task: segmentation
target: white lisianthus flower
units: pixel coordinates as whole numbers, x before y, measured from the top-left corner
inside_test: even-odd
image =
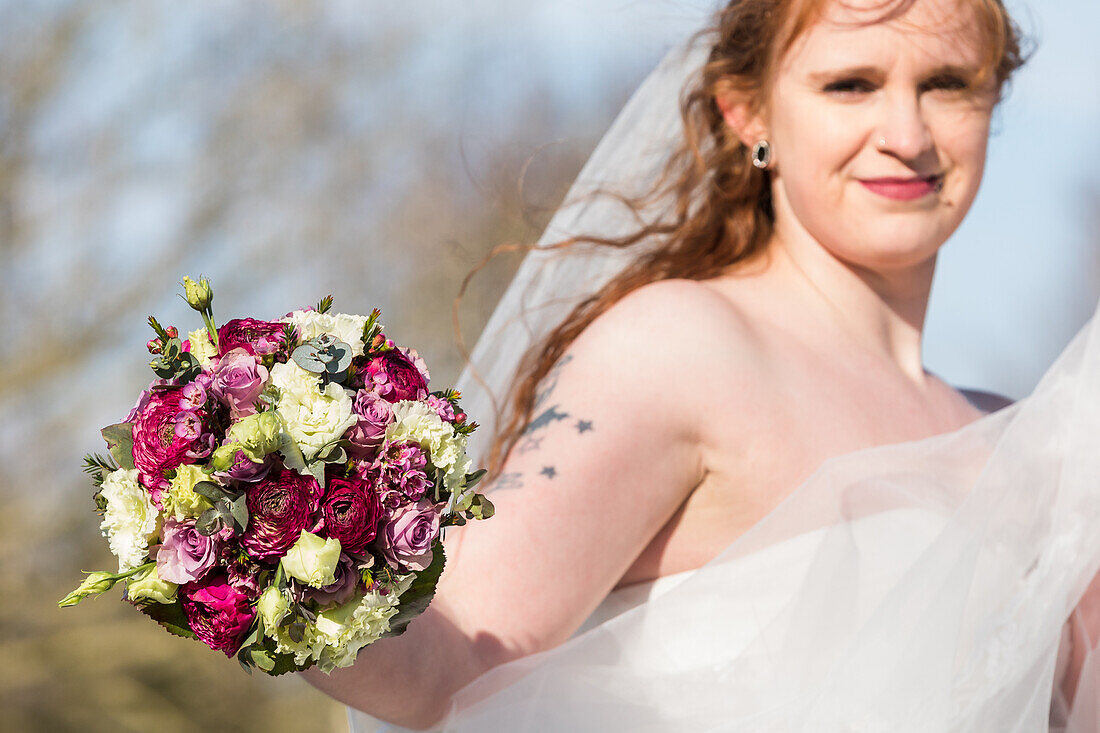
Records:
[[[210,476],[205,473],[198,465],[184,464],[177,467],[175,477],[171,480],[169,491],[162,497],[166,512],[171,514],[178,522],[190,518],[197,518],[206,510],[212,508],[210,501],[194,491],[194,486],[201,481],[210,480]]]
[[[328,383],[322,392],[317,376],[290,361],[285,363],[273,365],[270,371],[272,383],[279,391],[277,410],[285,422],[287,432],[300,447],[305,458],[310,459],[326,444],[340,437],[358,421],[352,413],[352,394],[337,383]]]
[[[407,400],[394,403],[393,408],[394,421],[386,427],[385,437],[386,441],[416,441],[428,454],[432,464],[445,472],[444,482],[449,491],[456,492],[464,486],[465,476],[473,462],[466,454],[467,436],[456,433],[451,425],[440,418],[436,411],[424,402]]]
[[[307,623],[302,642],[294,642],[285,629],[279,628],[274,630],[277,651],[294,655],[296,664],[301,665],[312,659],[321,671],[328,673],[336,668],[350,666],[361,648],[379,639],[390,627],[390,619],[398,612],[399,596],[408,588],[415,576],[410,574],[398,579],[397,587],[386,595],[373,591],[358,599],[319,614],[315,622]]]
[[[190,346],[190,351],[198,361],[201,366],[206,366],[217,353],[217,351],[210,339],[209,333],[205,327],[200,327],[199,329],[189,332],[188,338]]]
[[[341,550],[340,540],[333,538],[323,538],[304,530],[294,545],[289,549],[281,560],[281,564],[287,575],[315,588],[321,588],[335,582],[334,572],[340,558]]]
[[[106,474],[100,492],[107,503],[100,529],[109,541],[110,550],[119,559],[119,572],[125,572],[144,563],[148,553],[149,541],[156,536],[159,515],[147,492],[137,481],[137,469],[119,469]]]
[[[297,330],[301,341],[307,341],[323,334],[331,334],[351,346],[353,356],[360,356],[364,354],[363,333],[367,318],[359,315],[321,313],[314,311],[298,310],[279,321],[293,324]]]

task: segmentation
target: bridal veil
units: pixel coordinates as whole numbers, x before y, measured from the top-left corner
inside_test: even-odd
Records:
[[[1072,708],[1063,701],[1057,683],[1065,662],[1067,629],[1080,622],[1075,607],[1100,567],[1100,320],[1094,314],[1027,398],[952,433],[849,453],[828,460],[772,513],[673,589],[573,637],[560,647],[495,668],[457,693],[443,731],[620,731],[1073,731],[1100,731],[1100,654],[1088,656]],[[614,236],[634,227],[633,213],[609,197],[587,197],[587,192],[606,187],[629,194],[643,191],[653,181],[682,134],[677,101],[685,81],[706,59],[706,42],[675,47],[635,93],[592,156],[539,244],[553,243],[578,232]],[[527,256],[472,353],[472,366],[459,380],[468,412],[483,421],[482,440],[490,436],[495,403],[504,398],[522,353],[638,253],[580,246],[566,251],[533,251]]]

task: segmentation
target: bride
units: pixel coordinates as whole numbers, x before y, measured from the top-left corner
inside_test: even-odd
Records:
[[[1097,595],[1086,589],[1100,567],[1100,497],[1090,488],[1099,468],[1100,386],[1086,380],[1100,368],[1096,319],[1078,336],[1028,399],[1014,405],[996,395],[958,391],[921,366],[921,335],[938,250],[959,225],[979,190],[993,110],[1022,57],[1018,33],[1000,0],[734,0],[717,15],[714,27],[668,57],[632,99],[589,163],[540,247],[529,255],[476,348],[463,390],[470,414],[499,418],[486,426],[496,517],[446,537],[448,563],[432,606],[402,635],[364,648],[354,667],[307,679],[351,707],[400,726],[460,731],[1100,730]],[[351,714],[354,731],[370,719]]]

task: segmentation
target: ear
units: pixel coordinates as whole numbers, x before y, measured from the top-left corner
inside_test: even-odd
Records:
[[[768,137],[768,127],[763,114],[757,109],[749,93],[736,87],[731,81],[721,81],[717,87],[715,97],[716,103],[727,125],[747,147],[751,148],[757,142]]]

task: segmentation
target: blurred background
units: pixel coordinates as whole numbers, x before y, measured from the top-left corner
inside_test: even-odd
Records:
[[[534,240],[581,164],[632,90],[670,45],[693,29],[714,0],[470,0],[466,2],[221,2],[0,0],[0,463],[0,728],[6,731],[211,731],[346,730],[343,709],[295,678],[251,678],[201,645],[172,638],[110,594],[62,612],[54,603],[80,580],[79,572],[115,564],[98,532],[81,456],[102,449],[98,428],[119,421],[148,380],[146,315],[191,331],[199,320],[176,295],[183,274],[210,276],[219,316],[275,317],[333,293],[338,311],[366,313],[380,306],[390,335],[425,355],[437,388],[454,383],[463,362],[452,335],[451,304],[465,273],[496,243]],[[1100,46],[1090,34],[1100,25],[1096,0],[1032,0],[1010,4],[1040,46],[999,113],[984,189],[965,224],[940,257],[926,332],[926,364],[952,383],[1022,397],[1095,308],[1100,291]],[[471,344],[519,260],[503,256],[477,277],[461,313]]]

